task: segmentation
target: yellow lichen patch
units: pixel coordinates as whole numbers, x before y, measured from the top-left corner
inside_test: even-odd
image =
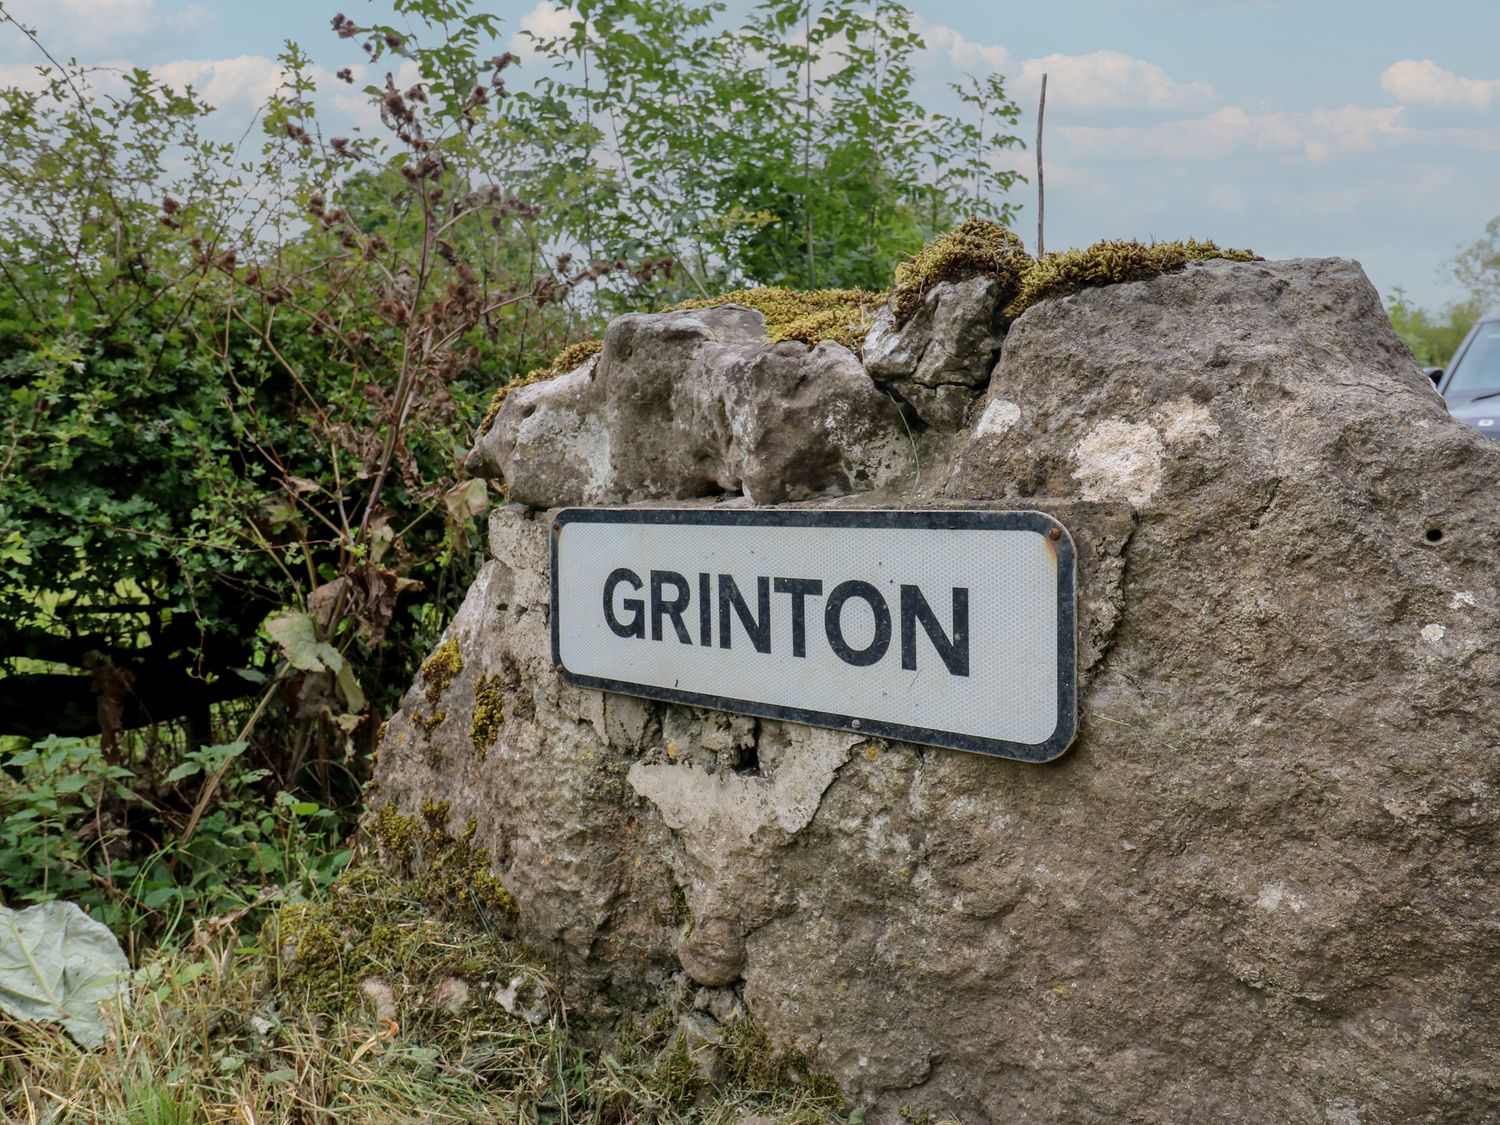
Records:
[[[682,310],[739,305],[760,311],[765,319],[770,342],[797,341],[811,346],[828,339],[856,351],[860,347],[886,295],[856,289],[834,289],[802,291],[773,287],[761,287],[727,293],[711,298],[687,301],[674,308]]]
[[[473,716],[470,733],[477,761],[483,762],[489,747],[495,740],[504,721],[504,679],[499,676],[483,676],[475,688]]]
[[[496,390],[491,399],[481,423],[479,433],[483,435],[489,431],[505,400],[510,392],[519,388],[552,379],[569,373],[599,353],[603,346],[602,340],[591,338],[570,345],[557,354],[547,365],[532,370],[523,377],[512,378]]]
[[[1019,238],[1006,228],[992,221],[971,218],[929,243],[921,251],[897,265],[891,297],[896,324],[904,324],[917,312],[928,292],[941,282],[962,280],[977,275],[991,276],[1002,283],[1001,301],[1009,301],[1018,291],[1033,262]]]
[[[452,682],[462,671],[463,659],[456,639],[450,638],[439,646],[422,664],[420,672],[425,684],[424,693],[430,707],[436,709],[444,692],[451,686]]]
[[[1222,258],[1239,261],[1259,260],[1255,254],[1242,250],[1221,250],[1214,242],[1193,240],[1163,242],[1150,245],[1128,240],[1109,240],[1096,243],[1085,249],[1075,249],[1044,256],[1027,272],[1017,295],[1005,310],[1005,315],[1013,319],[1038,302],[1070,295],[1086,288],[1142,280],[1181,270],[1191,260]]]

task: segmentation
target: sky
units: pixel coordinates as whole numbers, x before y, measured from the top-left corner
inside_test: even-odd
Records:
[[[1083,0],[908,0],[926,44],[916,66],[919,96],[937,103],[951,78],[998,71],[1025,112],[1017,132],[1032,141],[1040,76],[1048,74],[1045,126],[1046,246],[1054,250],[1107,238],[1208,238],[1270,257],[1341,256],[1359,260],[1383,296],[1401,286],[1416,303],[1436,309],[1465,295],[1449,275],[1450,258],[1500,212],[1500,2],[1490,0]],[[285,39],[295,39],[322,66],[325,79],[360,53],[329,31],[329,18],[339,9],[359,23],[388,18],[386,4],[357,0],[0,0],[57,55],[95,64],[147,66],[169,81],[192,84],[220,109],[224,134],[239,136],[277,80],[275,58]],[[479,1],[502,20],[507,45],[526,54],[517,31],[558,21],[552,0]],[[37,53],[13,27],[0,25],[0,82],[25,81]],[[1018,184],[1009,197],[1024,206],[1015,228],[1035,249],[1035,188]],[[353,99],[341,94],[333,113],[358,114]],[[1034,156],[1028,151],[1009,158],[1029,174]]]

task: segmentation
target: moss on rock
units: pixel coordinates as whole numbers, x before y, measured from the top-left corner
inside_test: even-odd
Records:
[[[1087,288],[1143,280],[1183,269],[1189,261],[1219,258],[1240,261],[1260,260],[1250,251],[1220,249],[1214,242],[1190,240],[1147,244],[1131,240],[1108,240],[1097,242],[1085,249],[1075,249],[1047,255],[1035,262],[1025,274],[1018,292],[1005,310],[1005,315],[1013,319],[1033,305],[1043,301],[1070,295]]]
[[[832,1078],[819,1072],[807,1057],[799,1052],[775,1050],[765,1032],[753,1018],[748,1016],[727,1027],[722,1044],[727,1076],[733,1084],[752,1090],[772,1092],[793,1089],[804,1089],[811,1097],[842,1112],[846,1107],[839,1087]]]
[[[1008,303],[1019,290],[1033,263],[1021,241],[1013,232],[995,222],[972,217],[929,243],[919,252],[897,265],[891,298],[894,316],[898,326],[906,323],[919,309],[928,292],[941,282],[963,280],[980,274],[994,278],[1002,284],[1001,300]]]
[[[499,676],[482,676],[475,688],[473,714],[470,732],[471,741],[474,747],[477,761],[483,762],[490,746],[498,735],[505,718],[504,707],[504,679]]]
[[[463,658],[456,639],[450,638],[439,646],[423,663],[419,674],[424,683],[424,694],[430,710],[426,716],[414,710],[412,718],[415,723],[429,733],[446,718],[446,712],[438,710],[442,696],[463,669]]]
[[[463,671],[463,659],[456,638],[448,638],[422,664],[420,671],[426,686],[424,690],[429,705],[436,708],[442,695],[451,685],[453,680]]]
[[[457,909],[481,920],[515,917],[517,909],[513,898],[493,873],[491,856],[472,842],[477,825],[471,821],[457,837],[449,833],[447,826],[449,811],[447,802],[429,802],[423,806],[421,818],[399,815],[390,803],[380,807],[367,829],[386,863],[402,876],[420,881],[422,902],[434,909]]]
[[[495,988],[520,976],[541,980],[541,962],[524,948],[499,933],[432,912],[423,902],[423,884],[399,879],[368,864],[350,870],[333,886],[326,902],[288,904],[276,915],[275,930],[285,972],[283,982],[296,1001],[308,1010],[346,1019],[358,1017],[371,1003],[370,980],[388,985],[403,1031],[429,1013],[435,1026],[427,1030],[463,1039],[474,1034],[477,1025],[497,1028],[526,1026],[495,1000]],[[451,997],[455,978],[472,986],[462,992],[465,1019],[453,1020],[452,1004],[439,1013],[432,1002],[446,991]]]
[[[885,294],[856,289],[832,289],[803,291],[774,287],[760,287],[726,293],[712,298],[687,301],[675,307],[674,311],[737,305],[751,308],[763,313],[770,342],[797,341],[811,346],[829,339],[857,352],[873,322],[874,317],[885,299]]]
[[[480,426],[479,433],[483,435],[489,431],[507,396],[516,389],[562,376],[571,372],[601,352],[604,343],[600,339],[590,338],[572,344],[560,351],[547,365],[532,370],[522,377],[510,379],[494,392]]]
[[[893,287],[884,294],[856,289],[795,290],[776,287],[755,287],[683,302],[670,312],[740,304],[763,313],[770,342],[797,341],[811,346],[829,339],[858,352],[881,307],[889,300],[898,327],[909,321],[935,286],[983,275],[999,280],[1004,315],[1012,320],[1036,303],[1073,294],[1085,288],[1145,279],[1181,269],[1190,261],[1218,258],[1240,261],[1261,260],[1249,250],[1222,249],[1211,241],[1186,240],[1146,244],[1131,240],[1105,240],[1088,247],[1046,255],[1040,261],[1031,259],[1019,237],[996,222],[971,217],[895,266]],[[487,433],[510,391],[570,373],[602,351],[602,340],[589,338],[564,348],[551,362],[503,385],[495,393],[478,431]]]

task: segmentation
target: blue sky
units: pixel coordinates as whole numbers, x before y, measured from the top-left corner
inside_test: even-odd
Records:
[[[1383,295],[1401,285],[1420,303],[1436,307],[1463,294],[1447,277],[1446,261],[1500,212],[1500,9],[1495,0],[1430,0],[1426,3],[1342,0],[1050,0],[1011,4],[965,0],[913,0],[928,47],[916,70],[928,96],[937,99],[947,78],[997,68],[1026,112],[1019,132],[1031,138],[1039,74],[1047,72],[1047,246],[1057,249],[1106,237],[1206,237],[1275,257],[1338,255],[1359,259]],[[240,132],[275,76],[274,58],[284,38],[296,38],[329,72],[357,59],[327,28],[339,8],[358,21],[376,18],[372,0],[195,0],[4,0],[6,8],[41,32],[52,51],[89,62],[147,64],[173,80],[191,81],[221,106],[226,134]],[[509,32],[550,19],[551,2],[492,2]],[[0,26],[0,77],[14,81],[33,57],[14,29]],[[1020,185],[1011,197],[1026,205],[1017,226],[1030,245],[1036,232],[1031,189]]]

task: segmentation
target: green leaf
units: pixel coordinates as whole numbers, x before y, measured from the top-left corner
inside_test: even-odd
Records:
[[[76,1041],[87,1048],[102,1045],[107,1028],[102,1009],[128,1001],[129,963],[111,930],[88,917],[75,903],[56,900],[18,911],[0,907],[0,1010],[15,1018],[38,1022],[59,1022]]]
[[[315,623],[311,615],[294,611],[284,611],[269,618],[265,624],[266,631],[277,644],[291,667],[310,672],[329,671],[337,673],[344,667],[343,658],[334,647],[317,639]]]
[[[197,761],[190,760],[180,763],[168,772],[164,780],[168,784],[177,782],[185,778],[201,772],[203,766]]]

